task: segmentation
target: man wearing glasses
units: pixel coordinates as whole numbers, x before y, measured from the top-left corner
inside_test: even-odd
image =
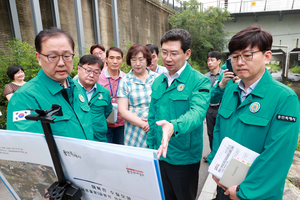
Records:
[[[80,60],[78,64],[78,78],[77,80],[82,87],[85,93],[84,97],[90,107],[90,112],[92,120],[94,135],[94,140],[102,142],[107,142],[106,136],[107,132],[107,124],[106,119],[110,114],[112,110],[111,98],[108,89],[102,86],[98,82],[99,76],[103,68],[103,64],[102,60],[98,57],[94,55],[84,55]]]
[[[282,198],[285,181],[288,171],[293,160],[294,152],[297,145],[299,130],[299,101],[297,96],[293,90],[273,79],[271,75],[265,67],[271,59],[272,35],[257,25],[252,25],[247,28],[234,35],[229,43],[229,50],[231,54],[231,61],[234,72],[242,80],[227,88],[223,96],[222,103],[219,110],[214,131],[213,144],[213,149],[207,160],[210,164],[214,157],[222,140],[226,137],[228,137],[242,145],[260,154],[251,166],[244,181],[239,185],[234,185],[228,188],[226,188],[219,183],[219,179],[213,176],[219,187],[218,192],[217,199],[235,199],[264,199],[281,200]]]
[[[7,116],[7,130],[16,130],[37,133],[44,133],[40,122],[26,120],[25,116],[29,114],[35,114],[35,112],[26,110],[29,108],[47,110],[51,108],[53,104],[61,104],[63,116],[56,116],[55,123],[50,125],[54,135],[90,140],[94,140],[91,120],[89,112],[90,109],[79,84],[74,82],[70,76],[73,68],[74,46],[74,42],[70,34],[57,28],[53,27],[42,31],[35,37],[36,57],[42,69],[39,72],[37,76],[25,84],[15,93],[8,105]]]
[[[208,78],[191,67],[187,61],[191,54],[190,45],[191,47],[191,36],[186,30],[180,29],[173,29],[164,34],[161,40],[162,49],[161,55],[164,65],[168,71],[156,78],[152,86],[151,102],[148,117],[148,121],[150,129],[147,135],[147,144],[150,149],[158,149],[158,158],[160,158],[160,169],[163,185],[166,200],[195,200],[197,194],[200,162],[202,156],[203,138],[203,123],[210,100],[210,82]]]

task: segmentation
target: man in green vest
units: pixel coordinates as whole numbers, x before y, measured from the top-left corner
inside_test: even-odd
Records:
[[[39,72],[37,76],[29,81],[16,91],[8,104],[7,117],[7,130],[14,130],[37,133],[43,133],[41,122],[37,121],[31,121],[24,119],[27,114],[37,114],[33,111],[26,110],[29,108],[47,110],[51,108],[53,104],[61,104],[63,116],[55,116],[54,123],[50,125],[54,135],[89,140],[94,140],[91,120],[89,112],[90,109],[86,101],[82,101],[84,93],[80,90],[80,85],[72,80],[69,76],[73,70],[74,42],[70,34],[55,27],[41,31],[35,38],[36,57],[42,69]]]
[[[226,188],[219,183],[219,179],[213,176],[213,178],[219,186],[218,191],[217,199],[226,200],[232,199],[236,200],[257,199],[264,199],[281,200],[282,198],[285,181],[287,174],[292,162],[298,139],[300,110],[299,101],[295,92],[290,88],[273,79],[270,73],[266,70],[265,65],[269,63],[272,55],[271,49],[273,40],[271,34],[263,29],[258,25],[252,25],[239,32],[231,38],[228,48],[231,54],[231,61],[234,73],[242,80],[239,83],[235,83],[226,88],[218,114],[214,131],[213,145],[213,149],[207,160],[209,164],[211,163],[223,139],[227,137],[259,154],[258,156],[250,167],[245,179],[240,185],[236,185]]]
[[[106,119],[112,111],[112,107],[110,94],[108,90],[104,87],[97,83],[101,72],[103,68],[103,64],[102,60],[98,57],[94,55],[84,55],[80,60],[78,64],[78,77],[77,82],[81,85],[83,90],[85,94],[84,97],[84,101],[87,101],[90,108],[90,112],[93,126],[94,138],[97,141],[103,142],[107,142],[106,133],[107,135],[107,123]]]
[[[210,79],[192,68],[187,61],[191,54],[190,45],[191,47],[191,36],[186,30],[178,29],[172,29],[164,34],[161,40],[162,49],[161,50],[161,55],[164,65],[168,70],[159,76],[154,82],[152,86],[151,102],[149,110],[148,121],[150,129],[147,135],[147,144],[150,149],[158,149],[158,155],[163,186],[166,200],[195,200],[198,187],[199,170],[203,144],[203,123],[210,100]]]

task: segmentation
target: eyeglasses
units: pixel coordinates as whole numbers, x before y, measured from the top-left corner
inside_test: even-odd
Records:
[[[240,55],[232,55],[231,58],[231,63],[233,63],[237,62],[239,57],[242,57],[240,58],[244,61],[251,61],[253,58],[253,54],[259,52],[263,52],[263,53],[266,51],[262,51],[258,50],[260,51],[248,52],[244,52]]]
[[[54,54],[44,55],[46,54],[38,53],[40,54],[46,57],[47,57],[48,61],[52,63],[55,63],[59,61],[60,57],[62,57],[62,58],[65,62],[69,62],[73,61],[74,55],[76,54],[67,53],[62,55]]]
[[[171,57],[169,58],[175,58],[182,53],[179,53],[171,52],[169,55],[168,52],[164,51],[161,52],[161,57],[165,58],[169,56]]]
[[[136,63],[137,61],[141,62],[145,61],[145,58],[144,57],[140,57],[138,58],[131,58],[131,62]]]
[[[106,52],[102,51],[98,51],[100,52],[96,52],[92,55],[100,55]]]
[[[94,73],[94,75],[99,75],[100,73],[100,71],[93,71],[89,69],[87,69],[82,66],[79,67],[82,67],[85,71],[85,73],[89,75],[89,74]]]

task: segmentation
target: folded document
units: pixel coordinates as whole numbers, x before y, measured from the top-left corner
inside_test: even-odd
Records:
[[[210,166],[209,167],[208,171],[215,176],[220,179],[220,183],[226,187],[229,187],[233,185],[237,185],[241,183],[245,178],[250,167],[256,158],[259,154],[241,145],[227,137],[225,137],[222,142]]]

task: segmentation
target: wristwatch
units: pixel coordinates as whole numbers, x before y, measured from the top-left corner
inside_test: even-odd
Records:
[[[236,188],[236,192],[238,192],[240,188],[240,186],[239,184]]]

